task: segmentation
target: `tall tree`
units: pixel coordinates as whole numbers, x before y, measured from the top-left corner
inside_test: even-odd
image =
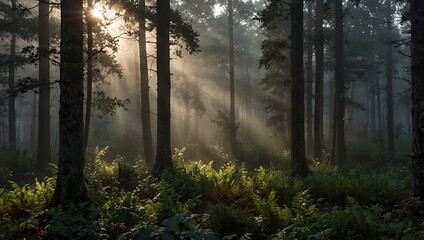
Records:
[[[316,57],[315,81],[314,122],[314,159],[321,160],[322,149],[323,143],[323,87],[324,65],[324,47],[323,24],[323,0],[316,0],[316,7],[315,11],[316,17],[315,21],[316,41],[315,45]]]
[[[87,68],[86,91],[86,109],[85,116],[84,131],[83,148],[85,153],[87,148],[89,135],[92,104],[92,95],[93,73],[93,56],[94,58],[93,49],[93,24],[94,26],[93,11],[94,7],[93,0],[87,0],[87,12],[86,16],[87,38]]]
[[[49,164],[51,161],[50,128],[50,90],[49,86],[50,82],[49,39],[50,30],[49,32],[49,0],[39,1],[39,51],[40,55],[39,70],[39,98],[38,131],[37,160],[37,174],[40,176],[45,175]]]
[[[9,70],[8,81],[9,86],[8,109],[8,117],[9,139],[8,137],[9,143],[9,151],[13,153],[16,152],[16,122],[15,99],[15,78],[16,56],[16,46],[17,28],[12,27],[10,32],[11,34],[10,50],[9,57],[9,62],[8,66]],[[17,12],[16,0],[11,0],[11,9],[12,13],[11,16],[12,24],[16,23],[17,17]]]
[[[150,111],[149,88],[149,79],[147,58],[146,37],[146,24],[145,26],[146,17],[145,19],[146,11],[145,0],[139,0],[139,13],[138,17],[139,31],[138,33],[139,37],[138,41],[139,47],[140,72],[141,102],[141,107],[142,129],[143,137],[144,155],[145,159],[148,163],[153,164],[154,160],[154,156],[151,130]]]
[[[411,87],[412,93],[411,97],[412,105],[412,123],[413,127],[412,152],[413,174],[412,196],[424,199],[424,133],[423,129],[424,103],[424,30],[424,1],[420,0],[411,0],[410,3],[411,25],[411,42],[410,42],[412,58],[411,67]]]
[[[343,0],[335,0],[335,50],[336,54],[335,61],[335,83],[334,106],[334,116],[333,114],[334,121],[333,150],[332,159],[333,163],[341,165],[345,163],[345,139],[344,128],[345,106],[344,91],[345,93],[344,84],[344,47],[343,20],[344,16],[343,11]]]
[[[393,131],[394,127],[393,108],[393,72],[392,67],[393,69],[392,52],[391,38],[392,26],[392,19],[391,0],[386,0],[386,32],[387,36],[386,57],[386,76],[387,98],[387,136],[388,140],[387,142],[388,152],[389,158],[392,158],[395,154],[394,140]]]
[[[308,10],[308,15],[307,17],[308,21],[307,26],[308,24],[308,30],[307,53],[306,76],[306,95],[307,109],[306,113],[307,133],[306,137],[307,141],[307,152],[308,156],[312,156],[313,142],[313,103],[312,98],[313,100],[313,63],[312,65],[313,51],[312,37],[313,31],[313,20],[312,5],[312,1],[309,1],[307,6]]]
[[[292,79],[291,98],[291,111],[292,117],[291,126],[292,130],[291,139],[291,175],[297,177],[305,177],[308,173],[308,168],[305,153],[304,117],[304,74],[303,51],[303,0],[292,0],[291,3],[291,75]]]
[[[83,172],[84,164],[83,137],[83,102],[84,98],[83,83],[83,0],[61,0],[61,27],[60,60],[60,99],[59,122],[59,149],[58,172],[55,191],[50,205],[64,204],[70,201],[75,202],[82,202],[89,200],[84,180],[84,176]]]
[[[237,127],[235,121],[235,88],[234,57],[234,13],[233,0],[228,0],[227,6],[228,16],[228,26],[229,48],[229,64],[230,86],[230,108],[229,125],[230,145],[232,153],[235,155],[237,154],[237,145],[236,132]]]
[[[156,161],[152,172],[156,173],[159,171],[173,166],[171,152],[171,144],[170,121],[171,117],[170,106],[170,91],[171,87],[170,78],[170,43],[169,39],[170,35],[169,31],[170,29],[170,0],[162,0],[157,2],[157,79],[158,84],[157,89],[157,140]]]

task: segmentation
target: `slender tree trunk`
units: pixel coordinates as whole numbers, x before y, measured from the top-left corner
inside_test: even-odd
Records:
[[[42,177],[48,174],[48,165],[51,161],[50,120],[50,87],[49,46],[49,0],[39,1],[39,49],[40,53],[39,74],[39,97],[38,134],[37,157],[37,176]]]
[[[304,178],[308,173],[308,168],[306,160],[305,151],[304,119],[304,78],[303,47],[303,0],[292,0],[291,3],[291,75],[292,79],[291,100],[291,117],[292,115],[291,127],[292,131],[291,136],[291,175],[297,177]]]
[[[312,102],[313,96],[313,68],[312,64],[313,50],[312,42],[313,24],[312,1],[308,1],[308,36],[309,38],[307,42],[307,82],[306,93],[307,99],[307,109],[306,113],[307,125],[307,152],[308,156],[312,156],[313,142],[313,132],[312,134],[313,128],[313,100]]]
[[[392,56],[391,36],[392,20],[391,1],[386,1],[387,15],[386,24],[387,38],[386,61],[386,69],[387,101],[387,136],[388,140],[387,144],[388,150],[388,154],[390,159],[394,157],[395,153],[394,139],[393,132],[394,128],[393,109],[393,87]]]
[[[15,99],[15,68],[16,62],[15,64],[16,52],[16,28],[12,28],[11,37],[10,49],[8,71],[9,69],[8,82],[9,86],[8,107],[9,139],[8,137],[9,143],[9,150],[12,154],[16,152],[16,122]],[[16,0],[11,0],[12,10],[12,22],[16,21],[16,13],[17,9],[16,4]]]
[[[336,131],[335,140],[336,145],[335,160],[338,165],[343,165],[346,163],[345,154],[345,144],[344,121],[345,115],[344,92],[344,62],[343,21],[343,0],[336,0],[335,3],[335,40],[336,44],[335,83],[334,110],[335,108],[334,117],[334,127]]]
[[[371,83],[371,92],[370,90],[371,98],[371,107],[370,118],[371,134],[373,137],[376,132],[376,90],[375,83]]]
[[[231,151],[234,156],[237,156],[237,145],[236,132],[235,113],[235,84],[234,61],[234,27],[233,4],[233,0],[228,0],[227,11],[228,9],[228,23],[229,45],[229,62],[230,84],[230,120],[229,118],[230,124],[229,134],[230,136],[230,143]]]
[[[316,0],[316,21],[315,19],[316,43],[315,47],[316,53],[316,59],[315,82],[315,89],[314,122],[314,157],[317,161],[321,160],[322,153],[323,139],[323,87],[324,65],[324,50],[323,27],[323,0]]]
[[[153,165],[154,161],[154,155],[152,138],[151,127],[150,111],[149,88],[149,80],[148,69],[147,56],[146,39],[145,14],[145,0],[139,0],[139,7],[140,5],[139,14],[139,42],[140,73],[141,108],[142,128],[143,137],[144,155],[145,160],[148,164]]]
[[[170,27],[170,0],[162,0],[157,2],[158,25],[157,26],[157,79],[158,85],[157,92],[158,90],[157,97],[158,102],[157,105],[157,142],[156,161],[152,172],[157,173],[162,170],[173,166],[172,159],[171,145],[170,138],[171,140],[170,123],[171,116],[170,105],[170,92],[171,88],[170,75],[169,29]]]
[[[377,67],[376,83],[375,81],[376,86],[377,102],[377,128],[378,140],[380,144],[381,144],[383,140],[382,131],[383,126],[382,125],[382,115],[381,96],[381,87],[379,77],[378,69]],[[381,146],[383,146],[382,144]]]
[[[61,0],[61,27],[60,86],[59,134],[59,149],[58,172],[55,191],[50,206],[55,206],[59,204],[65,204],[70,201],[76,203],[89,200],[85,184],[83,171],[84,165],[83,136],[83,114],[84,92],[83,84],[84,80],[83,71],[83,0]]]
[[[424,199],[424,133],[422,125],[423,123],[424,110],[423,106],[424,102],[424,25],[424,1],[420,0],[410,0],[411,18],[411,42],[410,42],[412,58],[411,67],[411,86],[412,94],[411,98],[412,102],[412,122],[413,126],[412,151],[413,177],[412,196]]]
[[[36,147],[37,141],[37,116],[38,112],[37,111],[37,98],[35,93],[34,92],[32,102],[31,121],[30,135],[29,148],[30,150],[35,152],[37,149],[37,145]]]
[[[93,0],[87,0],[87,10],[88,14],[86,15],[87,37],[87,68],[86,91],[86,106],[84,130],[84,138],[83,147],[85,153],[87,148],[88,143],[90,128],[91,113],[92,105],[92,94],[93,72],[93,25],[94,25],[92,13],[94,7]]]

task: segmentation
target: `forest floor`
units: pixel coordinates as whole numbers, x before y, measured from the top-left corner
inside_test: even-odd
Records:
[[[302,180],[292,178],[286,171],[271,167],[248,169],[243,165],[230,161],[217,168],[213,162],[185,162],[183,152],[178,152],[174,155],[175,169],[163,172],[160,178],[149,177],[148,169],[142,160],[129,162],[122,158],[107,162],[103,158],[105,149],[97,149],[88,162],[86,168],[86,181],[92,202],[62,206],[45,210],[54,190],[55,178],[49,177],[31,184],[20,184],[10,181],[0,189],[0,239],[362,239],[424,239],[424,214],[421,200],[409,198],[410,172],[407,167],[393,164],[377,170],[354,168],[342,171],[326,164],[312,163],[310,175]]]

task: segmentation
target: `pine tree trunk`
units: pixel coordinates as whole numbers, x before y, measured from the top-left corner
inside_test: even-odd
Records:
[[[412,124],[413,132],[412,147],[413,177],[412,196],[424,199],[424,133],[423,129],[424,103],[424,30],[424,1],[420,0],[410,0],[411,18],[411,42],[410,42],[412,58],[411,67],[411,86],[412,94],[411,98],[412,102]]]
[[[306,136],[307,142],[307,152],[308,156],[312,156],[313,142],[313,132],[312,134],[313,128],[313,101],[312,103],[313,95],[313,68],[312,64],[313,50],[312,44],[313,24],[312,1],[308,2],[308,36],[309,38],[307,42],[307,82],[306,93],[307,99],[307,109],[306,113],[307,125],[307,138]]]
[[[324,50],[323,27],[323,0],[316,0],[316,18],[315,23],[316,39],[316,43],[315,47],[316,51],[316,60],[315,83],[315,94],[314,117],[314,159],[320,161],[322,156],[323,138],[323,87],[324,65]]]
[[[291,176],[303,178],[308,174],[308,168],[306,160],[305,151],[304,119],[304,73],[303,66],[304,68],[303,59],[303,0],[292,0],[291,3],[291,75],[292,79],[291,100],[291,114],[292,118],[291,123]]]
[[[171,87],[170,78],[170,65],[169,40],[170,18],[170,0],[162,0],[157,2],[157,12],[158,16],[157,33],[157,77],[158,81],[157,96],[157,140],[156,161],[152,172],[157,173],[162,170],[173,166],[172,160],[170,124],[171,115],[170,106],[170,91]]]
[[[374,136],[376,132],[376,88],[374,83],[372,82],[370,87],[371,103],[370,120],[371,131],[371,135]]]
[[[387,144],[388,150],[388,154],[390,159],[394,157],[395,153],[394,138],[393,134],[394,128],[393,105],[393,86],[392,57],[391,35],[392,21],[391,1],[386,1],[387,14],[386,25],[387,36],[386,63],[386,69],[387,101],[387,136],[388,140]]]
[[[378,71],[378,67],[377,70],[376,81],[377,107],[377,131],[378,141],[381,146],[383,146],[382,144],[383,138],[382,133],[383,135],[382,128],[383,128],[382,123],[382,114],[381,95],[381,88]]]
[[[93,72],[93,27],[94,23],[93,21],[93,17],[91,13],[94,7],[93,0],[87,0],[87,11],[88,13],[86,18],[87,34],[87,68],[86,91],[86,102],[84,132],[84,137],[83,148],[85,153],[87,148],[88,143],[90,128],[91,113],[92,105],[92,94]]]
[[[16,52],[16,28],[13,28],[11,34],[11,38],[8,71],[9,69],[8,82],[9,86],[8,107],[8,117],[9,139],[8,137],[9,143],[9,150],[12,154],[16,152],[16,122],[15,99],[15,68],[16,62],[15,64]],[[17,9],[16,0],[11,0],[12,8],[12,22],[16,21],[16,17],[15,17]]]
[[[345,145],[344,122],[345,113],[344,94],[344,61],[343,20],[343,0],[335,0],[335,26],[336,58],[335,69],[335,87],[334,104],[335,108],[334,117],[334,127],[336,131],[335,137],[335,141],[333,140],[336,144],[335,160],[338,165],[345,165],[346,161],[345,157]]]
[[[30,135],[29,148],[30,150],[35,152],[37,149],[37,145],[36,147],[37,141],[37,114],[38,116],[37,107],[37,96],[34,92],[32,102],[31,121]]]
[[[55,206],[59,204],[65,204],[70,201],[77,203],[89,200],[85,184],[83,171],[84,165],[83,136],[83,103],[84,101],[83,76],[83,5],[82,0],[61,0],[61,34],[60,92],[59,129],[59,149],[58,172],[55,191],[50,206]]]
[[[154,161],[154,155],[152,138],[151,127],[150,111],[149,88],[149,79],[148,70],[147,55],[146,40],[145,15],[145,0],[139,0],[139,42],[140,74],[141,107],[142,129],[143,136],[144,158],[148,164],[153,165]]]
[[[37,160],[37,164],[36,168],[38,177],[42,177],[48,174],[48,165],[51,161],[50,130],[50,87],[49,46],[49,1],[39,1],[39,46],[40,52],[39,75],[39,98],[38,131]]]
[[[231,151],[234,156],[237,156],[237,142],[236,135],[235,110],[235,84],[234,61],[234,27],[233,4],[233,0],[228,0],[227,11],[228,9],[228,23],[229,45],[229,63],[230,85],[230,110],[229,127],[230,143]]]

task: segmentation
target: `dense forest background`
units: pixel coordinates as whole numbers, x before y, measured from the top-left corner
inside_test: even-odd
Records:
[[[150,0],[101,0],[71,1],[0,0],[0,211],[3,215],[0,238],[15,239],[193,239],[416,239],[424,236],[421,199],[424,195],[421,125],[422,91],[420,73],[423,4],[418,1],[366,0],[305,1],[264,0],[211,0],[200,2],[193,0],[154,1]]]

